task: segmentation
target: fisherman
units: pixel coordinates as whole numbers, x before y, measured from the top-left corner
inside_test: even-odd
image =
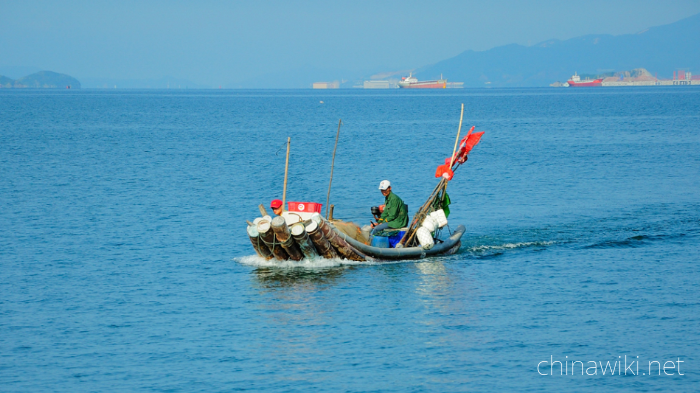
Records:
[[[283,212],[283,205],[282,201],[278,199],[274,199],[273,201],[272,199],[270,206],[273,210],[273,214],[277,216],[281,216]]]
[[[393,193],[390,182],[387,180],[380,181],[379,189],[385,198],[385,205],[377,224],[372,224],[374,232],[390,228],[391,229],[397,229],[406,227],[408,224],[408,209],[400,197]]]

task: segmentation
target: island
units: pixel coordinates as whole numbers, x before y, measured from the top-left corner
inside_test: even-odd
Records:
[[[70,88],[81,88],[81,85],[79,81],[71,76],[50,71],[42,71],[14,80],[10,78],[0,75],[0,88]]]

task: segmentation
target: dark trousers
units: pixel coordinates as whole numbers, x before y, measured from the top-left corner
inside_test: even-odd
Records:
[[[389,224],[385,222],[374,227],[371,232],[372,236],[376,232],[389,228]]]

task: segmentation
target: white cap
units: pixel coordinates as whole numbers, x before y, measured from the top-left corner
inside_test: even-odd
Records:
[[[384,190],[388,189],[391,185],[389,181],[388,180],[384,180],[382,181],[381,181],[379,186],[379,190]]]

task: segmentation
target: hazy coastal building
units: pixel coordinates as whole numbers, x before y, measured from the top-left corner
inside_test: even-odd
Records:
[[[312,86],[313,89],[338,89],[340,85],[339,81],[334,81],[332,82],[314,82]]]
[[[595,76],[601,80],[600,86],[609,87],[632,86],[661,86],[700,85],[700,78],[692,75],[690,71],[682,70],[673,71],[673,79],[662,79],[643,68],[639,68],[630,71],[610,72],[611,73]],[[553,87],[569,87],[569,83],[556,82],[549,85]]]
[[[396,86],[395,84],[392,86],[391,82],[387,80],[366,80],[365,82],[364,80],[363,88],[368,89],[382,89],[395,88]]]

